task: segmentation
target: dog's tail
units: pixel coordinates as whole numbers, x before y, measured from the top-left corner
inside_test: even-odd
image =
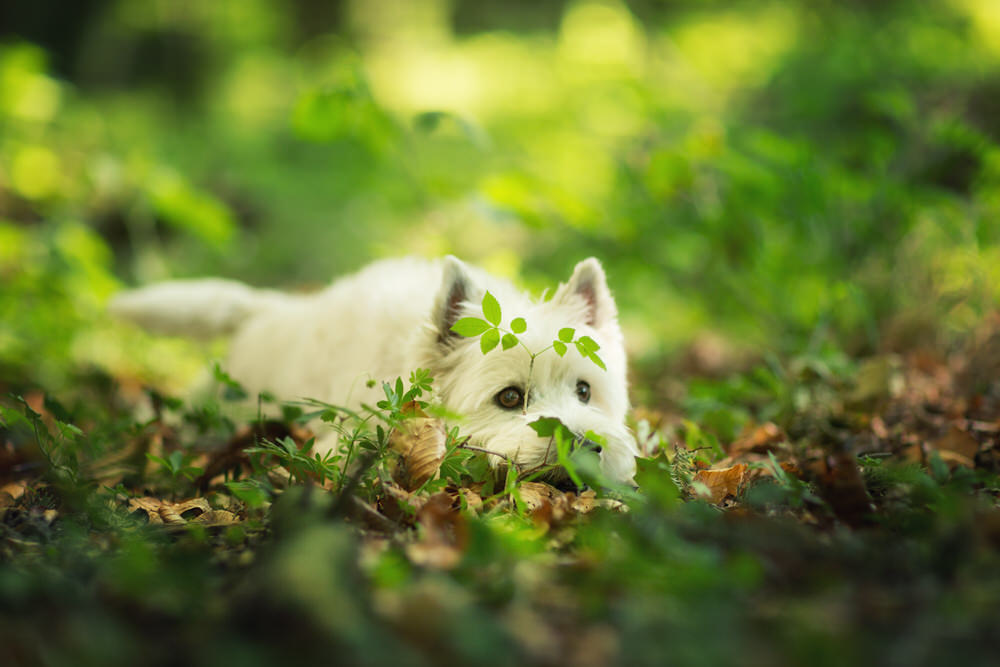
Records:
[[[287,295],[274,291],[255,289],[236,281],[208,278],[210,279],[181,280],[159,283],[120,293],[110,301],[109,310],[115,316],[135,323],[153,333],[207,339],[231,333],[256,312],[288,299]]]

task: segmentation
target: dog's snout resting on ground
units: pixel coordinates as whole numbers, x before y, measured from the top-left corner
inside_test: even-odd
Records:
[[[624,422],[627,410],[626,356],[616,308],[600,263],[592,257],[577,264],[571,277],[547,300],[534,300],[510,284],[449,256],[441,260],[396,259],[377,262],[315,294],[301,295],[255,289],[233,281],[210,279],[165,282],[122,293],[110,304],[113,312],[154,332],[193,337],[232,336],[226,371],[252,393],[267,391],[283,399],[313,398],[351,408],[376,403],[382,388],[368,386],[368,380],[387,381],[406,376],[416,368],[428,369],[434,379],[434,400],[464,419],[458,424],[472,444],[508,458],[527,470],[555,462],[556,452],[549,437],[541,437],[527,425],[542,417],[556,417],[579,437],[591,430],[603,439],[602,445],[589,441],[588,448],[599,454],[603,473],[615,481],[628,481],[634,473],[636,445]],[[527,329],[518,336],[522,344],[484,354],[477,339],[462,337],[451,328],[462,317],[483,317],[482,299],[487,289],[502,306],[504,329],[516,318],[523,318]],[[576,352],[531,355],[549,347],[567,327],[596,341],[606,370]],[[492,463],[502,463],[502,456],[493,456]]]

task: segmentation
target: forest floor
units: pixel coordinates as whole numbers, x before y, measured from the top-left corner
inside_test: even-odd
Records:
[[[0,409],[0,665],[349,663],[354,664],[794,664],[993,664],[1000,646],[996,625],[1000,604],[1000,322],[991,319],[967,347],[835,362],[812,357],[765,363],[717,379],[677,378],[691,388],[686,410],[639,408],[634,416],[642,450],[636,489],[600,487],[578,492],[561,491],[536,480],[494,474],[460,436],[419,411],[426,377],[386,387],[386,400],[362,415],[319,404],[282,407],[283,419],[233,423],[218,406],[192,407],[124,378],[81,372],[73,395],[10,394]],[[341,431],[347,461],[313,456],[307,422],[318,417]],[[239,385],[216,373],[229,398],[242,398]],[[719,424],[736,423],[749,416],[729,437]]]

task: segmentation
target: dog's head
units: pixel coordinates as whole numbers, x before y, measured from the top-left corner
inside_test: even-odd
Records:
[[[423,356],[434,377],[439,398],[448,409],[464,416],[463,429],[475,445],[498,455],[489,457],[494,465],[503,465],[509,458],[523,471],[543,467],[556,461],[556,445],[551,437],[539,437],[529,425],[540,418],[556,418],[581,438],[580,443],[599,452],[603,474],[616,481],[629,481],[635,470],[636,443],[624,423],[628,407],[625,351],[616,308],[600,263],[593,257],[578,263],[568,283],[561,284],[550,300],[537,301],[448,256],[424,344]],[[484,317],[480,303],[487,290],[499,300],[503,313],[501,327],[509,331],[513,318],[524,317],[528,329],[518,336],[520,344],[504,351],[499,347],[483,355],[477,338],[465,338],[451,329],[462,316]],[[574,328],[576,337],[588,336],[598,343],[606,371],[571,347],[562,357],[550,348],[562,328]],[[603,446],[581,439],[590,430],[604,439]]]

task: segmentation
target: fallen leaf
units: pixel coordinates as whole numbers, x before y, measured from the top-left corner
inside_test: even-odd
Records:
[[[972,461],[980,448],[980,444],[970,433],[953,425],[946,434],[932,443],[934,448],[938,450],[944,459],[945,452],[951,452],[962,458]],[[970,463],[970,468],[974,465]]]
[[[16,500],[21,497],[25,493],[27,486],[27,482],[21,481],[11,482],[0,487],[0,494],[5,494],[9,495],[12,501]]]
[[[522,482],[518,487],[518,493],[528,512],[533,512],[546,504],[550,504],[563,493],[551,485],[540,482]]]
[[[853,527],[870,522],[871,516],[875,509],[864,482],[862,474],[855,455],[851,452],[838,452],[825,458],[826,470],[817,477],[820,494],[832,508],[837,517]]]
[[[391,446],[402,455],[402,468],[400,475],[402,485],[408,490],[413,491],[437,474],[446,453],[446,444],[447,434],[443,423],[440,419],[423,417],[405,420],[398,430],[393,433]]]
[[[212,511],[207,499],[200,497],[174,503],[151,497],[142,497],[138,498],[130,498],[128,502],[129,511],[133,514],[141,513],[145,515],[151,524],[183,524],[196,519],[204,514]]]
[[[480,493],[483,485],[480,483],[472,486],[474,488],[464,487],[458,487],[450,485],[444,489],[453,499],[453,501],[461,506],[462,499],[466,507],[471,511],[477,514],[481,512],[483,508],[484,502]]]
[[[741,463],[722,469],[712,469],[700,470],[695,473],[695,481],[703,484],[707,491],[706,499],[715,504],[722,502],[728,496],[738,496],[747,479],[748,465]]]
[[[745,428],[742,434],[732,444],[729,449],[731,455],[735,455],[747,453],[753,453],[764,454],[775,449],[773,445],[786,441],[787,437],[779,427],[771,421],[753,428]]]
[[[239,518],[237,514],[226,510],[209,510],[195,517],[193,521],[197,523],[211,525],[227,525],[239,522]]]
[[[413,563],[436,569],[451,569],[459,563],[467,545],[468,539],[468,530],[464,518],[453,503],[452,497],[447,492],[440,492],[431,496],[417,512],[417,523],[422,528],[421,540],[407,546],[406,553]]]
[[[967,457],[952,451],[946,450],[938,451],[939,458],[948,466],[949,470],[953,470],[958,467],[975,468],[975,461]]]
[[[595,491],[589,489],[578,493],[561,491],[548,484],[539,482],[523,482],[518,486],[520,498],[536,524],[546,528],[563,523],[573,518],[590,512],[599,504]]]

